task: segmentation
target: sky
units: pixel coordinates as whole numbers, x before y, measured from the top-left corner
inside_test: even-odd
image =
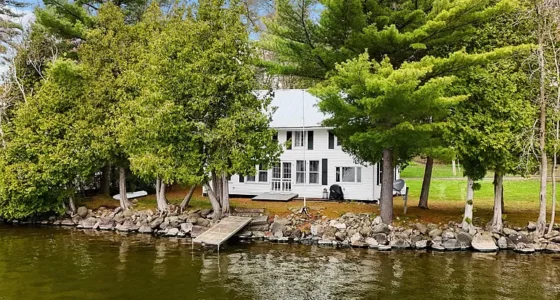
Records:
[[[26,7],[13,9],[13,11],[23,16],[17,18],[13,18],[13,22],[14,21],[21,24],[25,29],[33,22],[35,18],[33,12],[35,7],[42,4],[42,0],[24,0],[25,3],[30,4]],[[0,76],[6,73],[9,67],[5,64],[0,64]],[[9,51],[8,55],[14,55],[13,51]]]

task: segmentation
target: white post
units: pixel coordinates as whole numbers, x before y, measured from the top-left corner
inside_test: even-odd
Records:
[[[456,171],[456,162],[454,158],[452,161],[452,168],[453,176],[456,176],[457,172]]]
[[[308,169],[306,158],[306,149],[308,146],[308,138],[305,134],[305,90],[302,90],[302,121],[303,139],[304,139],[303,143],[304,147],[303,146],[304,174],[304,194],[303,198],[304,204],[303,206],[304,212],[307,212],[306,197],[306,193],[307,171],[307,167]],[[297,165],[296,167],[296,172],[297,174]],[[296,179],[297,179],[297,175],[296,174]]]

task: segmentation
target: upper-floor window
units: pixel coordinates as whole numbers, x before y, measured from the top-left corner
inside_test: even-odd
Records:
[[[293,146],[296,147],[303,147],[305,146],[305,142],[306,134],[304,131],[295,131],[294,134]]]

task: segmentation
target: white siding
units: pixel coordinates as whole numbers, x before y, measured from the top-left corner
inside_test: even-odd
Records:
[[[343,188],[345,199],[360,200],[376,200],[380,198],[380,186],[377,185],[377,165],[363,166],[355,163],[351,156],[343,152],[340,146],[336,146],[336,136],[334,149],[328,149],[328,129],[324,128],[313,128],[314,136],[313,150],[307,150],[307,138],[305,139],[306,147],[298,148],[292,145],[292,149],[285,149],[281,157],[281,162],[292,162],[292,192],[297,193],[299,197],[318,198],[322,198],[324,188],[328,188],[334,184],[338,184]],[[230,194],[241,195],[257,195],[262,193],[271,191],[272,171],[268,170],[268,183],[256,182],[239,182],[239,175],[233,175],[230,184]],[[319,184],[296,184],[296,160],[319,161]],[[355,166],[361,166],[361,183],[336,182],[336,167],[352,167]],[[328,159],[328,185],[322,185],[322,159]],[[298,129],[278,129],[278,136],[279,143],[284,144],[286,141],[287,131],[295,131]],[[306,181],[308,181],[309,177],[308,172],[306,174]],[[258,174],[255,179],[258,181]],[[397,174],[396,178],[399,178],[399,174]]]

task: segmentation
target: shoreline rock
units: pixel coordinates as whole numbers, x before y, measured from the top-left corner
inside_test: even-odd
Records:
[[[536,237],[533,223],[524,228],[505,228],[499,233],[487,231],[478,227],[472,227],[464,231],[459,224],[451,222],[447,224],[433,224],[411,223],[408,228],[383,224],[380,217],[367,214],[348,213],[338,218],[330,219],[326,217],[301,215],[297,211],[286,217],[260,215],[255,217],[251,223],[235,236],[243,240],[263,240],[273,243],[294,243],[342,248],[350,247],[375,249],[381,251],[399,250],[403,249],[441,251],[462,251],[467,250],[485,252],[494,252],[506,250],[512,250],[519,253],[528,254],[537,252],[552,253],[560,253],[560,232],[555,230],[541,237]],[[126,233],[150,234],[178,238],[189,237],[194,238],[207,230],[218,222],[211,219],[212,211],[208,209],[187,211],[180,214],[171,212],[163,215],[158,215],[150,210],[143,211],[100,208],[94,211],[80,206],[77,214],[70,216],[52,216],[42,219],[3,221],[18,226],[30,224],[71,227],[87,230],[102,230]]]

